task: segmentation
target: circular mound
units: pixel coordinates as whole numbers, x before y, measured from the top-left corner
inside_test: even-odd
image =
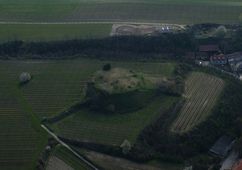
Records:
[[[121,68],[114,68],[108,71],[98,71],[93,77],[92,81],[87,84],[85,91],[85,97],[89,104],[89,108],[99,111],[108,112],[123,113],[138,109],[142,107],[152,100],[155,94],[156,89],[153,82],[148,77],[141,73],[137,73],[133,71]]]
[[[93,80],[92,80],[95,85],[96,88],[106,92],[110,94],[121,93],[123,93],[140,89],[148,88],[151,84],[151,82],[145,75],[141,73],[137,73],[131,70],[127,70],[122,68],[115,68],[108,71],[99,71],[94,75]]]

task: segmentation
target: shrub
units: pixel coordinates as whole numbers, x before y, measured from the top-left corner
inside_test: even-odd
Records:
[[[220,26],[216,29],[215,35],[220,38],[222,38],[226,35],[227,31],[226,27],[222,25]]]
[[[27,83],[31,80],[31,76],[30,73],[26,72],[24,72],[20,74],[19,78],[20,84],[24,84]]]
[[[131,149],[131,145],[129,141],[128,141],[126,138],[120,146],[122,149],[123,154],[126,154],[124,155],[128,154]]]
[[[107,71],[111,70],[111,64],[108,63],[103,66],[103,71]]]

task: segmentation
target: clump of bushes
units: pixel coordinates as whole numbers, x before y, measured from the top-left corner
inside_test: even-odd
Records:
[[[131,149],[131,147],[132,147],[130,142],[126,139],[125,139],[121,145],[120,146],[121,150],[122,149],[123,154],[125,154],[125,155],[129,153]]]
[[[225,26],[222,25],[220,26],[216,29],[215,35],[219,38],[221,38],[225,37],[226,33],[227,35],[227,30]]]
[[[105,64],[103,67],[103,71],[107,71],[111,70],[111,64],[109,63]]]

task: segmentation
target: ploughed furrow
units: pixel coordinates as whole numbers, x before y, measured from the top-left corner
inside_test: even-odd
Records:
[[[178,133],[182,133],[186,132],[190,130],[208,117],[216,103],[216,101],[223,89],[224,85],[224,84],[223,80],[217,77],[203,73],[202,73],[195,72],[190,75],[186,81],[184,95],[186,99],[186,101],[178,114],[177,118],[176,118],[171,126],[171,131],[174,132]]]
[[[182,116],[179,116],[176,122],[176,127],[174,128],[179,129],[181,129],[182,125],[184,121],[184,119],[185,119],[190,115],[186,114],[183,113],[188,113],[189,113],[189,111],[193,109],[190,109],[194,107],[194,103],[191,101],[190,100],[190,99],[193,94],[197,94],[197,93],[199,89],[200,84],[194,84],[194,86],[191,82],[189,85],[186,85],[188,90],[187,91],[187,96],[185,91],[185,97],[187,98],[187,102],[186,102],[181,110],[180,115]],[[196,76],[192,74],[191,76],[191,80],[192,78],[194,82],[199,82],[197,81],[203,82],[202,77],[204,75],[200,75],[200,74]],[[191,87],[193,88],[190,88]]]
[[[204,87],[203,93],[201,93],[199,94],[199,98],[197,98],[197,105],[195,106],[195,110],[190,113],[191,116],[190,117],[188,121],[184,123],[184,126],[183,130],[185,131],[190,129],[188,128],[192,128],[192,123],[194,126],[194,122],[199,123],[200,119],[202,116],[204,112],[203,112],[205,108],[209,107],[209,103],[213,100],[213,92],[217,89],[215,88],[211,89],[211,91],[205,89],[210,88],[206,86],[207,87]],[[211,86],[215,83],[216,86],[213,87],[219,86],[218,85],[214,79],[210,79],[212,80],[207,83],[210,87]],[[198,117],[199,117],[199,119],[195,119]],[[197,113],[198,114],[193,114],[193,113]],[[202,96],[203,95],[205,96]]]

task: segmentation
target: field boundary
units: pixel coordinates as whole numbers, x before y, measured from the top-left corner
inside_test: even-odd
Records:
[[[157,21],[151,22],[143,22],[139,21],[135,22],[123,21],[105,21],[101,20],[99,21],[88,21],[70,22],[34,22],[16,21],[0,21],[0,24],[11,24],[16,25],[20,24],[27,25],[59,25],[78,24],[76,25],[81,24],[135,24],[139,25],[140,24],[151,25],[155,24],[168,25],[173,25],[178,26],[184,28],[185,28],[186,24],[177,24],[158,22]]]
[[[41,124],[41,127],[50,135],[58,142],[64,147],[66,148],[76,156],[82,161],[85,163],[91,168],[95,170],[99,170],[96,166],[87,160],[82,156],[75,151],[68,145],[61,140],[60,140],[58,136],[49,130],[45,125]]]

